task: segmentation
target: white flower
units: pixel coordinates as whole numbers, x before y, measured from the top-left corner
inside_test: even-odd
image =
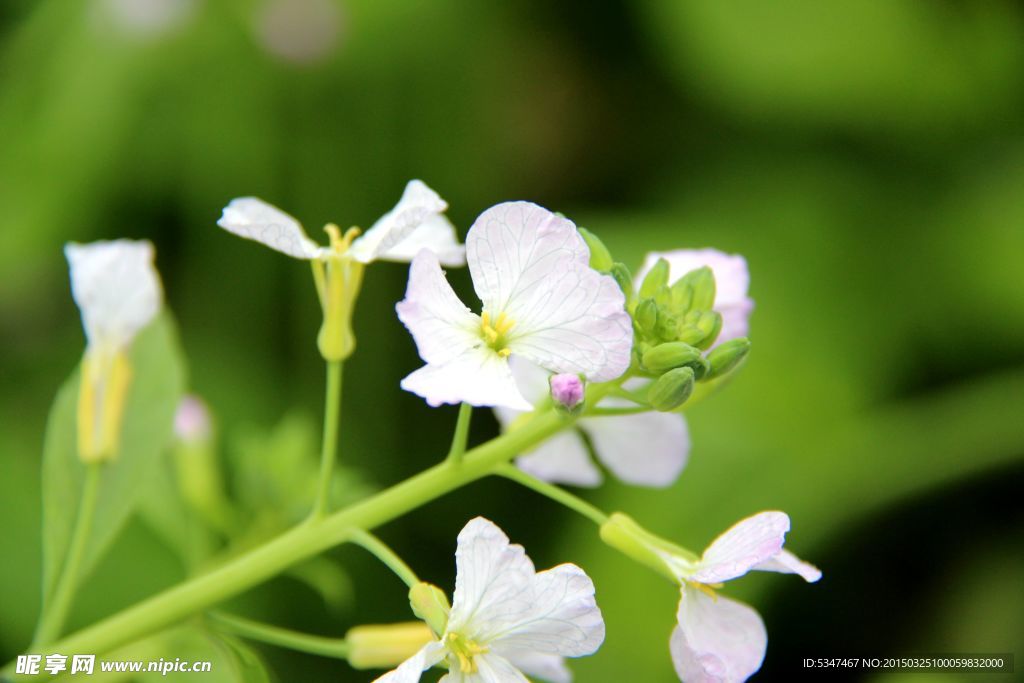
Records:
[[[454,228],[443,214],[448,204],[420,180],[412,180],[407,185],[402,197],[396,206],[377,221],[360,237],[349,236],[344,244],[347,254],[360,263],[384,260],[408,262],[422,247],[434,251],[445,265],[459,266],[465,263],[464,247],[458,243]],[[322,247],[308,237],[296,218],[257,198],[244,197],[232,200],[224,210],[217,224],[234,234],[256,241],[295,258],[307,260],[325,260],[334,255],[334,247]]]
[[[563,564],[538,573],[520,545],[511,545],[506,535],[490,521],[479,517],[470,521],[459,534],[456,555],[457,574],[452,606],[445,632],[396,669],[377,679],[378,683],[416,683],[424,670],[442,662],[449,669],[441,683],[528,683],[525,674],[560,683],[567,683],[572,677],[563,661],[563,657],[578,657],[593,654],[603,642],[605,633],[604,621],[594,599],[594,585],[583,570],[572,564]]]
[[[69,263],[73,297],[80,310],[89,348],[94,351],[102,349],[112,352],[126,350],[138,332],[154,318],[161,306],[161,289],[159,277],[153,264],[154,252],[152,244],[147,241],[116,240],[96,242],[85,245],[70,243],[65,248],[65,254]]]
[[[572,222],[529,202],[507,202],[490,208],[480,215],[466,235],[467,258],[475,290],[483,304],[481,316],[471,312],[458,298],[444,277],[437,256],[423,249],[413,260],[405,299],[396,306],[400,318],[413,335],[421,358],[428,364],[403,379],[402,387],[425,398],[432,405],[463,402],[478,406],[504,406],[525,410],[533,408],[518,390],[507,361],[510,355],[522,356],[554,372],[572,372],[597,382],[615,379],[629,367],[633,331],[622,293],[613,278],[589,268],[589,251]]]
[[[577,429],[561,432],[545,441],[541,445],[517,458],[516,465],[524,471],[543,480],[579,486],[598,486],[603,479],[601,471],[592,461],[580,433],[587,435],[596,457],[614,474],[625,483],[662,488],[674,482],[686,464],[690,447],[687,425],[683,416],[675,413],[648,412],[630,415],[583,417],[576,422]],[[520,359],[512,359],[511,367],[520,390],[527,399],[535,404],[547,395],[548,373],[534,365]],[[504,429],[511,429],[524,411],[497,406],[495,413]],[[601,401],[600,407],[628,407],[634,405],[623,399],[608,397]],[[632,379],[626,382],[626,387],[643,384],[643,380]]]
[[[713,309],[722,315],[722,328],[715,345],[735,338],[748,336],[748,320],[754,306],[753,300],[748,297],[749,275],[746,261],[742,256],[727,254],[711,248],[695,250],[678,250],[667,252],[649,252],[635,280],[637,288],[646,274],[660,258],[664,258],[670,265],[669,282],[674,281],[688,272],[704,266],[710,267],[715,277],[716,295]]]
[[[69,244],[64,249],[69,263],[73,298],[80,309],[87,340],[86,352],[83,360],[78,407],[78,454],[84,462],[101,462],[115,457],[118,451],[123,413],[132,371],[128,350],[139,331],[150,323],[159,311],[162,297],[159,277],[153,265],[154,249],[148,241],[116,240],[85,245]]]
[[[721,583],[741,576],[752,570],[797,574],[810,583],[821,579],[821,571],[782,548],[790,526],[789,516],[781,512],[766,511],[742,520],[715,539],[697,563],[666,554],[665,561],[676,568],[682,587],[677,613],[677,625],[671,636],[670,649],[677,673],[685,683],[734,683],[745,680],[761,667],[767,645],[767,631],[758,613],[745,604],[716,595],[714,591]]]

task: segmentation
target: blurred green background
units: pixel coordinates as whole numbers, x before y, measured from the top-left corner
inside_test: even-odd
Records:
[[[784,679],[807,657],[1015,651],[1024,668],[1024,93],[1024,7],[1019,2],[943,0],[524,2],[352,0],[14,0],[0,6],[0,406],[0,660],[7,661],[28,644],[39,605],[40,453],[47,409],[84,347],[61,250],[63,243],[126,236],[154,240],[169,306],[179,321],[193,389],[214,408],[224,459],[257,479],[279,457],[315,460],[323,378],[315,343],[319,311],[307,266],[226,234],[214,224],[229,199],[252,193],[285,208],[312,229],[328,221],[366,226],[394,204],[408,178],[421,177],[447,199],[461,235],[481,210],[504,199],[529,199],[564,213],[602,236],[619,259],[637,265],[646,250],[712,246],[746,255],[752,275],[754,352],[729,390],[688,413],[694,443],[690,464],[675,487],[653,492],[610,482],[589,497],[606,509],[625,509],[653,529],[698,549],[731,523],[760,509],[783,508],[794,518],[788,547],[825,570],[816,586],[773,574],[748,577],[728,591],[760,609],[770,632],[762,680]],[[609,628],[598,655],[572,664],[580,681],[675,681],[667,648],[678,592],[600,544],[590,524],[509,483],[490,480],[453,494],[379,531],[426,579],[451,588],[455,534],[475,514],[493,518],[543,566],[574,560],[593,576]],[[418,363],[414,346],[392,311],[404,288],[405,267],[383,263],[369,270],[356,317],[359,351],[346,368],[342,453],[346,492],[355,497],[435,463],[447,446],[456,410],[432,410],[397,385]],[[232,602],[237,611],[302,630],[338,636],[353,624],[409,618],[402,584],[359,552],[343,547],[304,577],[282,577]],[[186,570],[152,524],[139,516],[85,586],[71,624],[79,627],[181,579]],[[258,647],[277,681],[358,681],[373,678],[340,662]],[[269,534],[290,514],[278,503],[265,521],[252,485],[241,517]],[[497,433],[491,416],[477,410],[473,440]],[[904,681],[847,670],[829,680]],[[155,656],[182,657],[186,646],[168,645]],[[457,289],[470,293],[468,275],[452,272]],[[241,680],[223,669],[201,680]],[[935,674],[928,681],[972,679]]]

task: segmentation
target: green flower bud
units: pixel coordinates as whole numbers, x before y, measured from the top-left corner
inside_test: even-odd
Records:
[[[653,298],[660,288],[667,285],[670,268],[669,264],[664,258],[660,258],[646,275],[641,285],[639,296],[642,298]]]
[[[614,262],[610,253],[602,241],[595,235],[587,229],[580,227],[578,231],[590,250],[590,259],[589,263],[590,267],[600,272],[608,272],[612,269]]]
[[[345,641],[348,645],[347,659],[352,667],[358,669],[383,669],[395,667],[413,655],[434,638],[429,627],[421,622],[403,622],[401,623],[357,626],[350,629],[345,636]]]
[[[632,274],[627,266],[621,263],[616,262],[610,268],[609,273],[616,281],[628,301],[633,297],[633,291]]]
[[[640,301],[636,308],[634,315],[634,319],[640,332],[645,335],[651,336],[655,335],[658,321],[658,307],[652,298],[645,298]]]
[[[665,313],[665,310],[659,307],[659,312],[657,324],[655,329],[655,333],[658,339],[662,341],[672,341],[676,339],[678,334],[679,326],[678,320],[674,317]]]
[[[691,310],[693,298],[693,289],[688,282],[681,278],[671,286],[671,305],[674,312],[678,315],[683,315]]]
[[[712,379],[720,377],[728,373],[744,360],[750,349],[751,343],[749,339],[743,337],[724,342],[709,352],[708,358],[711,368],[706,379]]]
[[[716,287],[713,272],[709,267],[705,266],[689,272],[677,281],[676,285],[684,284],[690,287],[692,294],[692,298],[689,308],[693,310],[704,311],[713,309],[716,293]]]
[[[671,411],[682,405],[690,396],[694,388],[695,374],[691,367],[681,367],[669,371],[653,382],[647,394],[647,400],[654,409],[663,412]]]
[[[697,345],[699,348],[706,349],[713,345],[721,330],[723,322],[720,314],[714,311],[702,311],[700,319],[695,326],[705,334]]]
[[[676,339],[690,345],[696,345],[703,340],[706,333],[692,323],[687,322],[685,325],[679,326]]]
[[[443,590],[434,585],[424,582],[419,582],[410,588],[408,596],[413,613],[428,624],[433,631],[439,636],[445,632],[447,626],[448,616],[451,608],[447,597]]]
[[[653,372],[660,372],[688,365],[702,357],[702,351],[684,342],[670,342],[657,345],[649,349],[643,354],[642,361],[644,368]]]

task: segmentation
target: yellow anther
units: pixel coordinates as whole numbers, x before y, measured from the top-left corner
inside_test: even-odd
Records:
[[[515,322],[508,317],[506,313],[502,312],[494,319],[489,312],[485,311],[481,314],[481,333],[486,343],[496,351],[503,357],[508,357],[511,351],[505,347],[506,341],[504,337],[514,326]]]
[[[720,588],[724,585],[720,583],[712,584],[705,584],[693,581],[687,581],[686,583],[693,588],[707,595],[717,602],[717,594],[714,590]]]
[[[460,669],[462,673],[476,673],[478,669],[475,659],[476,656],[484,654],[488,652],[488,648],[479,644],[475,641],[465,637],[457,633],[449,633],[446,638],[448,642],[448,649],[455,655],[458,660]]]

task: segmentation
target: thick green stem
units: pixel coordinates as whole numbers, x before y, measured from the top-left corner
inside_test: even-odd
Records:
[[[207,616],[211,624],[223,631],[249,639],[293,650],[334,658],[347,659],[349,648],[348,643],[343,639],[325,637],[302,633],[223,613],[212,613]]]
[[[332,481],[337,448],[342,390],[342,361],[335,360],[327,362],[326,398],[323,430],[321,462],[318,494],[311,516],[318,518],[325,516],[329,510]]]
[[[589,519],[599,526],[603,525],[608,519],[608,515],[591,504],[561,488],[533,477],[514,466],[507,464],[496,469],[496,473],[535,491],[573,510]]]
[[[44,607],[33,641],[33,646],[50,642],[60,635],[62,629],[79,584],[80,566],[91,530],[102,469],[102,463],[96,462],[87,465],[84,483],[75,525],[63,567],[50,599]]]
[[[451,462],[456,463],[460,461],[466,450],[467,446],[469,429],[472,411],[472,405],[463,402],[460,407],[455,430],[451,446],[446,459]]]
[[[573,422],[549,411],[534,416],[519,428],[468,451],[457,467],[445,461],[384,491],[329,516],[311,519],[262,546],[246,553],[205,574],[180,584],[80,631],[46,648],[49,652],[101,654],[155,632],[240,593],[278,574],[287,567],[350,539],[354,530],[375,528],[466,484],[488,475],[497,467],[569,425]],[[14,666],[10,662],[4,672]]]
[[[410,588],[420,582],[415,573],[394,551],[374,535],[361,529],[355,529],[349,540],[353,543],[363,548],[372,554],[390,569]]]

